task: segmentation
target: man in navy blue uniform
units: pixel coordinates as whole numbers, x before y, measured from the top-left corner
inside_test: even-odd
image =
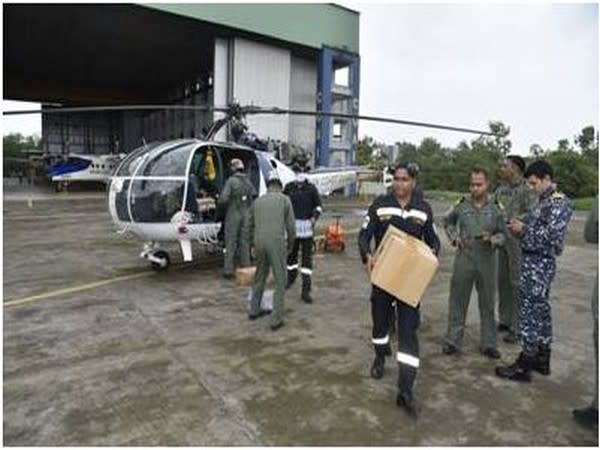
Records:
[[[510,232],[521,237],[522,260],[519,293],[519,322],[522,350],[515,362],[508,366],[498,366],[495,370],[497,376],[511,380],[529,382],[531,378],[531,371],[536,371],[544,375],[550,375],[550,362],[552,330],[551,305],[549,295],[550,287],[556,272],[556,259],[562,252],[568,224],[572,214],[572,210],[569,199],[562,193],[558,191],[552,180],[553,174],[552,166],[544,160],[539,160],[532,163],[524,173],[529,185],[539,197],[539,202],[529,215],[527,224],[515,218],[508,223],[507,227]]]
[[[389,225],[392,225],[416,238],[421,239],[438,255],[440,247],[440,242],[434,228],[431,206],[419,195],[415,194],[416,178],[417,172],[412,165],[401,163],[394,168],[392,190],[388,193],[376,198],[370,206],[359,234],[359,252],[369,275],[375,263],[370,241],[375,238],[376,246],[380,243]],[[418,337],[417,332],[420,320],[419,309],[398,301],[397,308],[398,349],[397,358],[399,368],[398,383],[397,405],[404,408],[411,416],[416,417],[416,412],[413,395],[413,387],[419,365]],[[385,357],[391,355],[389,332],[389,319],[393,305],[398,299],[373,285],[371,296],[371,309],[373,325],[372,334],[372,341],[374,345],[375,357],[370,373],[373,378],[380,379],[384,372]]]
[[[295,219],[296,239],[287,260],[287,288],[291,287],[300,271],[302,279],[302,290],[301,299],[307,303],[312,303],[313,299],[310,293],[313,267],[312,255],[314,231],[315,225],[322,211],[321,200],[316,186],[308,180],[306,173],[309,169],[308,160],[302,157],[297,157],[293,166],[297,179],[285,185],[283,193],[289,197],[293,207]],[[300,268],[298,262],[299,250],[303,251]]]

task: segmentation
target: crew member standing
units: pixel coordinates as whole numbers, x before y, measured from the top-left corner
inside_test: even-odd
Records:
[[[370,206],[360,231],[358,240],[361,257],[369,275],[375,263],[371,248],[371,239],[375,238],[377,247],[390,224],[416,238],[421,239],[438,255],[440,247],[440,243],[435,231],[432,210],[428,203],[414,193],[416,182],[416,173],[412,166],[401,163],[394,168],[392,189],[390,193],[377,197]],[[397,405],[404,408],[411,416],[416,417],[416,412],[413,394],[413,387],[419,365],[418,337],[417,332],[420,320],[420,309],[398,301],[397,306],[397,322],[398,344],[397,360],[399,365]],[[371,376],[376,379],[382,378],[384,371],[385,357],[391,355],[389,333],[389,319],[393,302],[400,300],[373,285],[371,296],[371,309],[373,325],[372,332],[372,343],[374,344],[375,358],[371,368]]]
[[[250,265],[250,259],[249,244],[246,237],[250,211],[250,207],[256,194],[256,190],[247,176],[244,172],[244,163],[239,159],[235,158],[231,160],[230,166],[233,173],[226,182],[221,195],[219,199],[219,203],[227,208],[225,215],[225,235],[224,278],[230,279],[234,277],[235,262],[236,254],[239,252],[240,267],[245,267]]]
[[[552,181],[553,173],[552,165],[543,160],[539,160],[532,163],[525,172],[528,183],[539,197],[539,201],[529,217],[529,222],[525,224],[517,219],[512,219],[507,227],[510,232],[521,237],[522,260],[519,293],[519,304],[520,308],[519,321],[522,351],[515,362],[508,366],[498,366],[495,371],[497,376],[516,381],[530,381],[532,369],[544,375],[550,375],[550,362],[552,335],[552,322],[549,292],[556,270],[556,259],[562,252],[568,224],[572,214],[570,202],[564,194],[558,191]]]
[[[291,287],[300,271],[302,278],[302,300],[307,303],[312,303],[313,299],[310,294],[313,265],[312,257],[314,229],[317,220],[322,212],[322,204],[317,188],[308,179],[306,175],[308,167],[304,159],[298,159],[293,166],[297,179],[288,183],[283,191],[290,199],[293,206],[295,218],[296,239],[287,261],[287,287]],[[298,265],[298,255],[300,248],[302,252],[301,266]]]
[[[448,321],[448,327],[443,350],[444,355],[456,353],[462,346],[466,317],[472,289],[474,283],[477,290],[480,319],[480,352],[490,358],[497,359],[501,356],[497,348],[496,324],[494,319],[495,257],[496,247],[503,245],[505,237],[505,228],[504,217],[499,207],[488,196],[489,182],[487,170],[480,168],[473,168],[470,174],[470,186],[471,196],[462,198],[444,219],[444,227],[452,246],[457,248],[450,287]]]
[[[498,248],[498,273],[497,277],[498,291],[498,308],[499,318],[498,331],[507,332],[503,340],[508,343],[517,343],[518,317],[518,296],[520,274],[521,256],[520,241],[519,237],[507,232],[504,245]],[[509,221],[514,218],[526,222],[529,213],[535,203],[535,196],[528,187],[522,175],[525,169],[525,162],[523,158],[517,155],[507,155],[500,169],[501,183],[495,190],[494,195],[497,203],[503,206],[505,220]]]

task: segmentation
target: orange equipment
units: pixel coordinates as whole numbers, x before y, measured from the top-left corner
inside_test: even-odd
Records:
[[[345,250],[345,232],[340,222],[341,215],[335,215],[336,221],[335,223],[330,223],[327,227],[325,238],[324,249],[325,251],[334,252],[341,252]]]

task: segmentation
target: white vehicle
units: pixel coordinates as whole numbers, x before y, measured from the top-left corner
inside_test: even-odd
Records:
[[[266,181],[274,171],[285,184],[295,179],[295,172],[269,153],[231,143],[186,139],[180,139],[138,148],[129,154],[120,164],[110,182],[108,200],[109,212],[118,231],[131,233],[145,242],[140,256],[150,262],[155,269],[164,269],[170,264],[170,256],[161,246],[161,242],[179,242],[184,261],[192,261],[192,242],[216,246],[221,217],[218,211],[218,199],[226,181],[231,174],[230,161],[234,158],[242,159],[246,171],[259,196],[266,192]],[[326,195],[356,180],[357,171],[349,169],[330,169],[307,174],[322,195]]]

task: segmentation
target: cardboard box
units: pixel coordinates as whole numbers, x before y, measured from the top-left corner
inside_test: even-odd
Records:
[[[418,306],[425,291],[437,269],[439,262],[431,250],[425,243],[390,225],[375,254],[376,262],[371,275],[371,282],[375,285],[392,295],[397,299],[413,307]]]
[[[250,267],[238,268],[235,272],[236,284],[240,286],[251,286],[254,284],[256,269],[255,265]]]

